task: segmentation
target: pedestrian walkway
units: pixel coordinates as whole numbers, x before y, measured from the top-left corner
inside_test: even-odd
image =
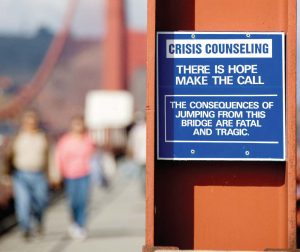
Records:
[[[61,198],[53,205],[48,209],[45,226],[45,235],[42,237],[35,237],[29,243],[23,240],[20,233],[17,228],[0,239],[0,252],[7,252],[74,252],[81,251],[126,252],[140,252],[144,243],[144,229],[145,218],[144,213],[145,205],[140,183],[137,179],[129,179],[122,176],[116,180],[112,189],[108,191],[102,189],[94,188],[91,202],[89,212],[88,238],[84,241],[75,241],[67,237],[66,230],[69,224],[69,217],[65,201]]]

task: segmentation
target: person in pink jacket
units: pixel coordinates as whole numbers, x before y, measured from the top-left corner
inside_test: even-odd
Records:
[[[68,230],[70,237],[76,239],[86,239],[86,228],[87,210],[90,188],[90,161],[94,151],[94,145],[92,140],[86,130],[84,123],[84,118],[81,116],[72,117],[70,131],[64,135],[62,137],[59,141],[56,150],[56,154],[57,164],[61,175],[64,180],[66,193],[71,211],[72,223]]]

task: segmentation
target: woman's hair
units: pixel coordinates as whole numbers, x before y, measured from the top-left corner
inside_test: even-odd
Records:
[[[24,110],[22,114],[22,118],[29,116],[32,116],[35,117],[38,121],[40,117],[39,115],[39,112],[35,109],[32,108]]]
[[[29,119],[33,119],[36,123],[36,127],[40,130],[42,129],[41,125],[41,121],[40,118],[39,113],[36,109],[30,108],[24,110],[18,119],[19,123],[19,130],[21,130],[27,121]]]
[[[70,122],[72,122],[76,120],[79,120],[83,122],[84,123],[85,123],[85,119],[83,115],[81,114],[75,114],[77,115],[73,115],[70,120]]]
[[[85,119],[83,115],[81,114],[77,114],[79,115],[75,115],[71,117],[70,123],[72,126],[72,123],[77,121],[81,121],[83,125],[83,131],[86,132],[87,130],[87,128],[85,124]]]

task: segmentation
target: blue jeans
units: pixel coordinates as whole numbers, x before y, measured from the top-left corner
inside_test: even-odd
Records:
[[[88,176],[87,176],[75,179],[65,179],[66,192],[72,216],[73,221],[79,226],[83,228],[84,228],[86,224],[87,214],[87,207],[89,198],[90,186],[90,177]]]
[[[13,176],[13,183],[15,202],[15,208],[18,221],[21,229],[25,232],[30,231],[31,227],[31,217],[34,217],[39,224],[41,224],[43,217],[44,211],[47,205],[48,201],[48,187],[46,179],[44,173],[40,172],[28,172],[17,170]]]

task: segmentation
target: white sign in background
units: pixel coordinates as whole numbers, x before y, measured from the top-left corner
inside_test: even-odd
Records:
[[[122,128],[128,126],[132,122],[133,116],[134,103],[132,94],[126,91],[105,91],[98,90],[94,91],[90,91],[86,98],[86,107],[85,111],[86,121],[87,127],[94,130],[98,130],[108,128]]]

